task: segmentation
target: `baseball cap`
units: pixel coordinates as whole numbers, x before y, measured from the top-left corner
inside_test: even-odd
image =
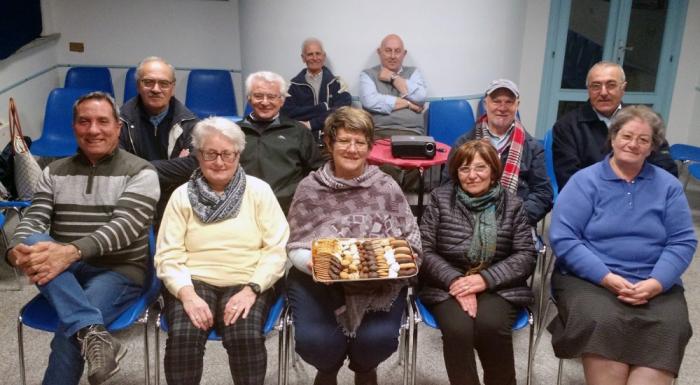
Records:
[[[516,98],[519,98],[519,90],[517,85],[512,81],[508,79],[496,79],[491,82],[487,88],[485,92],[486,95],[490,95],[494,91],[501,88],[506,88],[514,94]]]

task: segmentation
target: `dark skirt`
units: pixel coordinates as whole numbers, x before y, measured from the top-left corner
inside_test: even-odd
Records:
[[[555,272],[552,276],[552,292],[558,308],[558,314],[549,325],[548,329],[552,334],[552,343],[555,354],[560,358],[570,358],[579,357],[585,353],[590,353],[633,366],[648,367],[668,371],[677,376],[684,354],[685,348],[692,334],[683,288],[677,285],[654,298],[645,305],[635,306],[626,304],[618,300],[615,294],[602,287],[576,277]]]

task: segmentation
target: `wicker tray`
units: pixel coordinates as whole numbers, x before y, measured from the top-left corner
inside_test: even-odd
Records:
[[[312,241],[312,268],[314,280],[320,282],[347,282],[404,279],[417,275],[417,269],[413,252],[408,243],[404,240],[392,238],[329,238]]]

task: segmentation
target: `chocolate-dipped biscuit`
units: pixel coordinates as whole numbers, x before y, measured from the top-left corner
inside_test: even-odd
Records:
[[[409,247],[409,245],[407,241],[403,240],[394,240],[390,242],[390,245],[395,249],[401,247]]]
[[[402,263],[409,263],[414,261],[413,257],[409,255],[401,254],[397,254],[399,255],[395,255],[395,259],[397,263],[401,264]]]
[[[411,255],[411,251],[410,248],[406,247],[399,247],[394,249],[394,253],[397,254],[404,254]]]
[[[416,270],[415,268],[410,268],[412,269],[403,269],[399,270],[398,275],[399,276],[408,276],[415,275],[417,271]]]

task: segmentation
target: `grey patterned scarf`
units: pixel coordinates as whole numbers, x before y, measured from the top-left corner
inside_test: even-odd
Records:
[[[213,223],[236,217],[240,210],[242,199],[246,186],[246,176],[243,168],[239,165],[237,170],[232,179],[226,187],[223,196],[211,189],[202,172],[199,168],[194,172],[189,181],[187,186],[189,200],[194,212],[203,223]]]

